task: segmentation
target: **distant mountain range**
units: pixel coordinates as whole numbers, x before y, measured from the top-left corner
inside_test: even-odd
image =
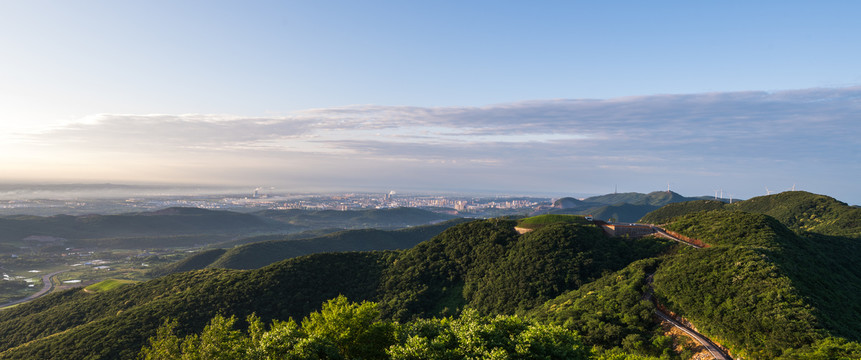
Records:
[[[270,210],[249,213],[181,207],[174,207],[155,211],[129,213],[114,215],[83,215],[79,216],[59,215],[46,217],[38,216],[0,216],[0,250],[25,245],[21,240],[33,236],[63,239],[65,247],[142,249],[158,247],[174,247],[213,244],[255,234],[278,233],[282,234],[324,229],[394,229],[445,221],[456,217],[450,215],[412,208],[378,209],[343,211]]]
[[[698,200],[711,199],[711,197],[686,197],[671,191],[656,191],[647,194],[634,192],[609,194],[591,197],[581,200],[569,197],[562,198],[555,201],[552,209],[540,211],[533,215],[544,213],[559,214],[591,215],[596,219],[624,222],[635,222],[648,213],[668,204]]]

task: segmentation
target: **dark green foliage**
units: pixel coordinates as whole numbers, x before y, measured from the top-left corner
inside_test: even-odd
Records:
[[[717,211],[700,212],[678,218],[669,224],[665,228],[695,239],[699,239],[712,246],[721,245],[727,245],[761,247],[773,249],[790,243],[797,244],[802,240],[774,218],[760,214],[755,214],[738,211],[717,210]]]
[[[54,294],[0,313],[0,332],[3,336],[0,357],[9,359],[132,358],[165,318],[177,319],[179,326],[177,330],[181,335],[198,330],[215,314],[234,314],[244,317],[254,312],[267,321],[277,318],[301,317],[318,308],[321,302],[341,294],[357,299],[373,299],[382,271],[392,260],[392,252],[362,253],[318,254],[281,262],[255,271],[207,270],[176,274],[102,293],[90,294],[75,290]]]
[[[297,233],[283,234],[277,234],[257,235],[232,239],[228,241],[218,243],[213,245],[214,246],[227,249],[247,244],[266,241],[297,240],[316,238],[343,231],[345,230],[341,228],[323,228],[321,229],[306,230]]]
[[[700,330],[731,349],[735,355],[751,359],[803,359],[858,358],[861,334],[861,267],[857,266],[861,245],[856,239],[817,233],[810,230],[851,231],[851,226],[834,227],[848,217],[839,205],[808,206],[809,211],[786,210],[798,225],[789,229],[767,213],[771,210],[765,205],[758,209],[764,215],[733,210],[742,205],[725,205],[722,210],[684,214],[700,205],[694,204],[662,217],[674,219],[666,228],[713,245],[706,249],[682,248],[660,239],[607,238],[593,225],[551,224],[519,236],[513,229],[517,221],[501,219],[479,220],[454,226],[409,250],[361,253],[330,253],[299,257],[249,271],[213,269],[181,273],[92,295],[78,290],[57,293],[0,313],[0,358],[26,359],[37,358],[131,358],[166,318],[174,319],[176,340],[201,331],[214,315],[234,315],[240,320],[255,312],[262,321],[303,317],[318,309],[321,302],[343,294],[355,300],[379,301],[381,319],[416,320],[395,330],[391,339],[375,335],[359,342],[370,346],[378,338],[405,348],[385,355],[397,358],[464,358],[446,350],[460,345],[455,319],[417,320],[443,314],[484,320],[463,323],[478,327],[470,339],[497,355],[499,350],[516,359],[527,355],[509,351],[513,343],[502,344],[494,328],[514,330],[506,341],[535,340],[566,343],[558,328],[537,327],[534,331],[523,330],[523,323],[504,316],[498,323],[483,316],[504,313],[528,314],[538,320],[576,330],[601,359],[644,358],[674,359],[668,337],[662,336],[651,316],[653,307],[643,296],[648,287],[644,281],[653,271],[656,296],[663,305],[692,321]],[[296,322],[283,333],[291,351],[301,349],[303,356],[374,358],[382,355],[348,355],[342,349],[355,341],[342,342],[330,336],[311,336]],[[223,317],[210,332],[212,339],[225,338],[230,345],[218,352],[242,358],[231,350],[245,334],[229,327],[248,328],[249,339],[265,331],[254,318],[234,323]],[[334,233],[329,239],[376,238],[380,231]],[[179,346],[167,337],[164,346]],[[468,356],[490,357],[482,351]],[[534,347],[529,354],[545,351]]]
[[[607,205],[601,206],[590,210],[590,213],[594,218],[599,219],[612,220],[616,222],[634,222],[645,214],[659,207],[655,205],[643,204],[626,204]]]
[[[692,213],[703,211],[707,211],[721,209],[726,205],[724,202],[715,200],[696,200],[694,201],[682,202],[670,204],[664,206],[647,214],[640,219],[639,222],[653,224],[664,224],[676,217]]]
[[[794,191],[758,197],[743,201],[739,201],[732,204],[723,204],[717,201],[698,201],[669,204],[643,217],[642,222],[658,224],[669,222],[672,218],[692,213],[718,209],[737,210],[768,215],[776,219],[792,230],[801,233],[815,233],[823,235],[842,236],[857,238],[861,238],[861,208],[851,206],[827,196],[800,191]]]
[[[561,223],[579,224],[584,225],[589,223],[584,216],[560,214],[545,214],[543,215],[539,215],[522,219],[518,223],[517,227],[533,229],[543,226],[553,224],[563,224]]]
[[[838,236],[861,237],[861,209],[853,207],[827,196],[800,191],[793,191],[767,196],[757,197],[731,205],[740,210],[766,214],[779,220],[791,229],[801,232],[813,232],[821,234]]]
[[[267,359],[398,359],[406,360],[465,359],[577,360],[589,358],[589,352],[580,342],[576,334],[561,327],[524,321],[516,317],[481,317],[474,311],[467,311],[459,318],[420,320],[405,324],[379,321],[375,303],[350,303],[342,295],[323,304],[321,311],[311,313],[299,324],[292,320],[273,322],[268,331],[260,319],[254,316],[247,317],[249,325],[247,334],[233,328],[236,318],[213,317],[199,335],[194,334],[181,338],[174,333],[177,322],[169,322],[160,328],[157,336],[150,338],[149,345],[141,349],[140,358],[145,360],[198,359],[262,360]]]
[[[549,211],[553,214],[569,214],[592,215],[595,219],[612,220],[623,222],[634,222],[641,218],[648,213],[668,204],[698,200],[701,198],[690,198],[682,196],[674,192],[658,191],[647,194],[637,193],[623,193],[602,195],[588,198],[581,201],[569,198],[562,198],[553,205],[557,208]]]
[[[466,303],[460,291],[468,281],[471,285],[498,259],[502,257],[511,243],[517,239],[518,235],[514,230],[515,222],[510,220],[493,219],[472,222],[452,227],[433,239],[419,244],[415,247],[403,253],[392,267],[386,271],[381,290],[381,309],[384,316],[405,319],[412,317],[429,317],[450,311],[455,312]]]
[[[361,229],[368,228],[391,229],[427,224],[435,221],[448,220],[456,217],[415,208],[396,208],[394,209],[373,209],[340,211],[330,210],[313,211],[303,210],[266,210],[253,213],[258,216],[294,226],[301,229],[308,228],[317,228],[336,227],[348,229]]]
[[[147,276],[156,277],[163,276],[176,273],[194,270],[204,269],[214,261],[224,254],[227,251],[223,249],[212,249],[193,254],[182,260],[164,265],[147,272]]]
[[[544,227],[523,235],[502,257],[486,270],[481,278],[472,282],[475,290],[468,299],[471,306],[485,313],[497,313],[510,314],[537,306],[569,290],[578,288],[601,277],[604,273],[621,269],[634,260],[654,256],[670,247],[671,243],[662,239],[607,238],[596,226],[583,226],[568,224],[558,224]]]
[[[671,203],[694,200],[694,198],[688,198],[674,192],[660,191],[657,191],[646,194],[640,193],[619,193],[596,196],[584,199],[584,202],[589,202],[610,205],[625,203],[637,205],[643,205],[662,206]]]
[[[690,214],[676,219],[667,228],[714,245],[707,249],[688,249],[665,261],[656,274],[654,284],[656,294],[671,310],[676,311],[695,323],[707,334],[730,348],[737,354],[756,359],[768,359],[780,356],[788,348],[810,346],[829,334],[858,340],[861,335],[861,310],[857,300],[861,290],[861,275],[855,263],[861,254],[856,240],[821,236],[800,237],[774,219],[766,215],[720,210]]]
[[[5,229],[0,235],[0,241],[16,241],[31,235],[44,235],[70,239],[73,246],[93,246],[106,245],[118,247],[137,248],[152,246],[174,246],[170,237],[180,235],[226,234],[279,229],[284,226],[277,226],[256,216],[226,211],[218,211],[193,208],[168,208],[160,211],[114,215],[92,215],[76,216],[60,215],[48,217],[26,216],[12,216],[0,217],[0,228]],[[148,244],[138,247],[139,240],[148,238],[166,238],[158,244]],[[85,241],[85,239],[97,239],[92,241]]]
[[[453,216],[410,208],[345,211],[270,210],[249,214],[193,208],[170,208],[157,211],[121,214],[117,215],[90,215],[78,216],[60,215],[47,217],[31,216],[0,216],[0,242],[16,242],[28,236],[37,235],[53,236],[70,240],[66,245],[76,247],[141,248],[189,246],[222,242],[241,234],[284,232],[296,232],[304,230],[336,227],[343,228],[381,228],[392,229],[425,224],[455,218]]]
[[[582,203],[582,201],[574,198],[568,197],[564,197],[555,201],[553,205],[556,208],[565,209],[579,207]]]
[[[659,328],[653,318],[654,305],[642,297],[646,290],[645,281],[648,275],[656,269],[659,261],[653,258],[634,262],[622,270],[605,276],[576,290],[567,292],[547,302],[530,312],[529,316],[545,323],[563,325],[580,333],[585,344],[599,347],[602,351],[627,345],[626,352],[643,355],[661,355],[667,347],[652,346],[652,339],[660,337]],[[637,339],[647,340],[636,347]]]
[[[464,219],[454,219],[439,224],[419,226],[391,231],[368,229],[343,231],[311,239],[273,241],[258,242],[230,249],[216,260],[207,265],[216,268],[251,269],[258,268],[278,261],[308,254],[324,252],[355,251],[408,249],[437,235],[449,227],[468,221]]]
[[[590,225],[562,224],[549,225],[520,236],[513,231],[514,221],[494,219],[473,222],[452,228],[430,241],[421,244],[403,254],[392,268],[387,271],[383,283],[381,303],[384,315],[402,319],[412,317],[426,317],[455,312],[467,305],[487,314],[497,313],[510,314],[529,309],[568,290],[574,289],[601,276],[605,272],[618,270],[634,260],[656,255],[670,246],[669,242],[653,239],[606,238],[597,227]]]
[[[781,359],[806,360],[857,360],[861,359],[861,343],[847,341],[846,339],[829,337],[821,340],[810,346],[806,346],[796,349],[787,349]]]
[[[750,358],[769,359],[781,354],[782,349],[812,342],[819,335],[816,329],[817,323],[813,309],[801,296],[788,277],[781,273],[779,267],[768,260],[768,252],[761,249],[742,247],[714,247],[705,249],[691,250],[667,260],[655,274],[654,288],[657,296],[663,304],[690,320],[704,333],[732,349],[734,353]]]

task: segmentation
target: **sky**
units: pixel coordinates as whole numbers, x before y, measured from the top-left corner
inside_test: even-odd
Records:
[[[423,2],[387,1],[33,1],[0,1],[0,182],[91,182],[273,186],[286,191],[469,191],[566,195],[632,191],[645,192],[670,188],[685,195],[712,195],[717,189],[741,199],[794,188],[828,195],[852,204],[861,204],[861,123],[861,69],[858,65],[861,3],[842,1],[725,1],[721,2],[643,1],[445,1]]]

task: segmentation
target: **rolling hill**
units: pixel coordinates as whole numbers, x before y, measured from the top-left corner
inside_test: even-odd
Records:
[[[787,356],[786,349],[811,346],[831,336],[858,341],[861,337],[861,305],[855,300],[861,293],[861,270],[853,264],[861,254],[861,247],[855,239],[832,239],[830,244],[815,238],[799,236],[773,217],[740,211],[714,210],[678,217],[665,227],[671,230],[713,245],[707,249],[685,250],[663,262],[654,275],[655,295],[670,309],[693,321],[702,331],[745,358],[768,359]]]
[[[301,230],[326,228],[359,229],[373,228],[382,229],[394,229],[426,224],[456,218],[456,216],[442,214],[415,208],[395,208],[391,209],[373,209],[338,211],[332,210],[321,210],[317,211],[305,210],[267,210],[251,213],[257,216],[291,226]]]
[[[47,217],[33,216],[0,216],[0,239],[1,249],[29,246],[24,239],[38,237],[53,239],[62,239],[64,247],[140,249],[159,247],[180,247],[219,243],[254,234],[269,233],[290,233],[336,227],[341,228],[377,228],[392,229],[426,224],[453,219],[453,216],[417,209],[377,209],[350,211],[269,210],[251,214],[193,208],[168,208],[163,210],[112,215],[88,215],[78,216],[60,215]]]
[[[562,198],[555,201],[553,209],[547,210],[547,213],[556,214],[566,214],[591,215],[597,219],[625,222],[634,222],[650,212],[672,203],[681,203],[703,199],[703,197],[685,197],[674,192],[658,191],[646,194],[640,193],[621,193],[596,196],[580,200],[572,198]]]
[[[206,265],[201,267],[239,269],[253,269],[262,267],[278,261],[309,254],[328,252],[388,250],[408,249],[423,241],[429,240],[451,226],[470,221],[465,219],[454,219],[439,224],[418,226],[397,230],[382,230],[370,229],[348,230],[309,239],[256,242],[232,248],[226,251]]]
[[[491,219],[457,225],[409,250],[398,252],[356,252],[315,254],[286,260],[255,270],[210,269],[179,273],[94,294],[71,290],[50,295],[0,313],[0,359],[134,358],[147,339],[166,318],[177,319],[182,333],[197,332],[215,314],[230,314],[242,317],[255,313],[267,322],[273,319],[299,318],[318,308],[323,301],[342,294],[354,301],[379,300],[382,312],[389,318],[407,318],[438,314],[457,314],[466,306],[482,306],[488,311],[511,313],[532,306],[625,266],[629,260],[652,256],[672,245],[667,242],[630,239],[607,239],[592,225],[562,224],[548,226],[522,236],[513,231],[514,221]],[[519,284],[527,280],[529,291],[521,293]]]
[[[789,191],[772,195],[757,197],[729,204],[713,201],[698,201],[670,204],[644,216],[641,221],[648,223],[661,224],[669,221],[676,217],[700,211],[720,209],[737,210],[768,215],[773,217],[792,230],[802,233],[806,232],[814,234],[834,236],[846,236],[856,238],[861,237],[861,209],[847,204],[830,197],[802,191]]]
[[[691,355],[689,348],[678,349],[652,316],[655,305],[644,296],[651,287],[660,306],[690,321],[699,331],[729,349],[733,356],[748,359],[858,359],[861,355],[861,269],[856,264],[861,248],[857,238],[836,235],[842,232],[852,233],[852,208],[825,200],[805,199],[813,194],[785,194],[781,201],[754,201],[761,213],[740,210],[741,204],[673,216],[663,222],[667,229],[712,245],[700,250],[658,238],[608,238],[593,224],[555,222],[541,217],[531,222],[548,223],[522,235],[514,231],[516,221],[505,219],[478,220],[456,225],[408,250],[328,253],[299,256],[253,270],[207,269],[180,273],[96,293],[70,289],[0,312],[0,359],[57,359],[62,358],[131,359],[167,318],[176,319],[178,335],[197,334],[214,315],[245,317],[255,312],[265,323],[275,319],[301,318],[342,293],[352,301],[376,301],[381,318],[426,327],[433,323],[419,319],[476,312],[484,316],[514,314],[576,331],[594,359],[673,359]],[[678,209],[717,206],[706,202],[695,202]],[[782,208],[789,202],[803,205]]]

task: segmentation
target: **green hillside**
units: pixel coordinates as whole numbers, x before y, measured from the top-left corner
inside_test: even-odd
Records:
[[[543,215],[539,215],[522,219],[517,222],[517,227],[523,228],[532,229],[554,224],[576,224],[585,225],[590,223],[584,216],[561,214],[545,214]]]
[[[647,194],[639,193],[621,193],[604,195],[587,198],[581,201],[571,198],[564,198],[557,200],[554,204],[554,209],[549,210],[549,214],[563,214],[592,215],[595,219],[608,220],[613,220],[621,222],[635,222],[647,214],[660,208],[665,205],[675,203],[682,203],[700,200],[699,197],[692,198],[683,196],[674,192],[658,191]]]
[[[668,259],[659,267],[654,277],[655,294],[667,307],[694,322],[703,332],[745,358],[768,359],[787,356],[786,349],[814,346],[830,336],[846,338],[855,341],[861,340],[861,304],[857,300],[861,290],[861,269],[854,265],[861,254],[861,248],[854,239],[833,239],[829,243],[799,236],[772,217],[738,211],[717,210],[686,215],[670,223],[667,228],[687,236],[700,239],[713,246],[706,249],[687,249]]]
[[[669,221],[675,217],[705,210],[725,209],[738,210],[772,216],[789,228],[799,233],[808,232],[823,235],[861,237],[861,208],[851,206],[830,197],[801,191],[794,191],[753,198],[731,204],[727,204],[715,201],[696,201],[670,204],[644,216],[640,221],[648,223],[661,224]]]
[[[861,267],[857,267],[861,244],[854,238],[811,232],[801,225],[792,228],[770,215],[740,211],[734,207],[696,212],[671,218],[665,228],[712,245],[698,250],[660,238],[608,238],[593,224],[560,223],[551,216],[533,220],[546,225],[520,236],[514,229],[517,221],[504,219],[477,220],[455,225],[412,248],[396,251],[322,253],[296,257],[253,270],[209,269],[178,273],[93,294],[77,289],[56,293],[0,312],[0,359],[132,359],[168,318],[174,320],[176,340],[191,334],[212,334],[205,324],[234,316],[241,320],[256,313],[262,323],[307,317],[323,303],[342,295],[354,302],[374,301],[382,325],[406,324],[389,344],[401,346],[398,354],[375,355],[370,358],[423,358],[410,352],[449,349],[460,330],[444,328],[453,321],[477,325],[473,319],[515,314],[534,324],[577,332],[584,347],[592,350],[588,357],[599,359],[680,359],[691,355],[690,346],[674,347],[679,340],[665,335],[653,318],[654,305],[644,295],[651,287],[659,304],[691,321],[702,333],[730,349],[734,356],[749,359],[861,359]],[[308,341],[319,349],[346,349],[310,336],[315,330],[298,325],[272,344],[301,350],[281,341]],[[844,210],[837,205],[832,216],[827,205],[810,207],[814,219],[841,218]],[[352,236],[379,234],[379,229],[333,234],[331,239],[347,240]],[[495,317],[515,325],[521,318]],[[235,327],[244,332],[248,324],[239,320]],[[428,319],[440,316],[450,317],[446,322]],[[332,354],[316,353],[322,358],[339,358]],[[495,327],[483,319],[482,330]],[[779,211],[762,204],[762,212]],[[340,308],[353,306],[334,300]]]
[[[349,230],[311,239],[256,242],[230,249],[203,267],[239,269],[252,269],[262,267],[278,261],[308,254],[326,252],[353,251],[386,250],[408,249],[437,235],[449,227],[468,221],[464,219],[454,219],[440,224],[419,226],[399,230],[389,231],[371,229]]]
[[[656,257],[633,262],[624,269],[607,275],[576,290],[567,292],[543,304],[528,313],[528,317],[536,319],[541,322],[566,326],[577,331],[582,337],[584,342],[597,348],[600,353],[621,347],[623,353],[647,356],[671,356],[667,344],[673,341],[663,335],[658,324],[654,320],[652,311],[655,307],[650,301],[643,299],[644,286],[647,276],[655,271],[660,262]],[[690,354],[682,354],[682,359],[689,358]]]
[[[402,208],[396,209],[377,209],[346,211],[268,210],[250,214],[226,211],[191,208],[168,208],[163,210],[112,215],[88,215],[78,216],[60,215],[47,217],[33,216],[0,216],[0,244],[6,243],[3,247],[16,249],[21,246],[27,246],[21,240],[31,236],[47,236],[65,239],[64,247],[143,249],[147,248],[195,246],[225,242],[238,236],[265,233],[291,233],[329,228],[347,229],[368,228],[394,229],[448,220],[455,217],[419,209]]]
[[[8,310],[0,311],[0,359],[134,359],[145,342],[168,317],[177,320],[181,334],[199,330],[216,314],[233,314],[242,318],[255,313],[267,322],[275,319],[300,318],[319,308],[321,303],[342,294],[357,301],[374,299],[381,273],[393,260],[393,253],[355,253],[318,254],[282,262],[254,271],[247,271],[214,269],[181,273],[105,292],[91,294],[79,289],[64,291]]]
[[[606,271],[614,271],[637,259],[653,256],[671,246],[668,242],[657,240],[606,238],[598,227],[591,225],[563,224],[550,225],[519,236],[513,229],[516,223],[510,220],[492,219],[473,222],[454,227],[431,240],[420,244],[404,253],[391,268],[387,269],[381,292],[380,306],[384,315],[400,319],[456,314],[465,307],[472,307],[486,313],[516,313],[533,307],[570,289],[574,289],[599,277]]]
[[[368,228],[393,229],[426,224],[439,221],[452,219],[456,217],[415,208],[395,208],[393,209],[373,209],[340,211],[330,210],[313,211],[305,210],[266,210],[252,213],[257,216],[301,229],[322,228],[363,229]]]
[[[228,250],[222,249],[212,249],[195,253],[179,261],[171,263],[158,267],[147,272],[147,276],[156,277],[163,276],[176,273],[194,270],[204,269],[205,268],[224,254]]]
[[[658,224],[664,224],[676,217],[696,212],[723,209],[726,203],[715,200],[696,200],[693,201],[669,204],[661,207],[643,216],[639,221],[643,223]]]
[[[761,213],[774,217],[791,229],[804,232],[811,232],[828,235],[840,236],[861,237],[861,209],[850,206],[831,197],[800,191],[794,191],[758,197],[729,205],[743,211]]]
[[[93,246],[112,238],[165,237],[166,246],[170,245],[169,237],[178,235],[197,234],[235,234],[259,231],[271,231],[288,228],[282,224],[277,224],[253,215],[224,211],[219,211],[191,208],[171,208],[152,212],[131,213],[116,215],[94,215],[76,216],[60,215],[48,217],[28,216],[8,216],[0,217],[0,228],[5,229],[0,234],[0,241],[7,242],[17,241],[32,235],[50,236],[68,239],[71,246]]]
[[[0,313],[0,359],[131,358],[167,317],[176,319],[180,335],[198,331],[216,314],[228,314],[243,318],[254,312],[267,322],[273,319],[300,318],[318,308],[322,302],[342,294],[355,301],[376,300],[381,302],[380,309],[386,318],[413,318],[431,314],[459,314],[464,305],[477,306],[490,314],[519,312],[600,277],[602,273],[624,267],[628,260],[651,256],[667,248],[668,243],[605,238],[596,227],[570,224],[552,225],[522,236],[513,231],[514,221],[492,219],[476,221],[454,226],[433,239],[403,252],[359,252],[315,254],[286,260],[255,270],[234,270],[212,269],[178,273],[153,280],[93,294],[72,290],[51,295]],[[518,284],[527,284],[527,291],[521,292]]]
[[[582,201],[574,198],[568,197],[564,197],[555,201],[552,205],[556,208],[565,209],[578,207],[578,206],[582,205]]]
[[[607,205],[612,205],[624,203],[638,205],[662,206],[671,203],[690,201],[700,199],[698,198],[688,198],[674,192],[660,191],[655,191],[647,194],[630,192],[628,193],[619,193],[596,196],[587,198],[582,201],[585,203],[595,203]]]
[[[136,283],[137,281],[121,279],[108,279],[95,284],[90,285],[84,288],[85,291],[91,293],[108,291],[116,289],[120,287]]]

